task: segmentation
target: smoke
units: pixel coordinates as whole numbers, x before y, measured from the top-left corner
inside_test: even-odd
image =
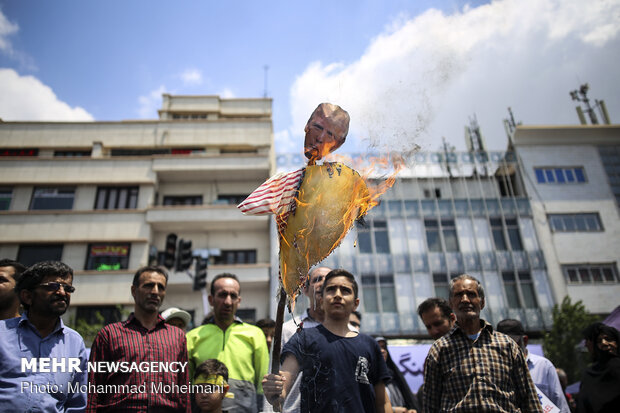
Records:
[[[313,62],[296,80],[291,89],[292,132],[298,141],[309,115],[320,101],[337,103],[351,114],[351,126],[347,142],[338,152],[368,152],[411,151],[418,145],[425,150],[438,150],[443,137],[458,149],[464,149],[464,127],[475,113],[490,149],[505,149],[506,141],[502,120],[508,116],[507,107],[512,106],[517,122],[528,124],[575,124],[579,121],[567,93],[585,82],[590,82],[592,98],[605,99],[610,112],[620,107],[620,77],[612,61],[619,56],[620,0],[590,2],[587,8],[578,0],[502,0],[448,14],[432,9],[409,20],[401,19],[371,41],[363,55],[350,64]]]

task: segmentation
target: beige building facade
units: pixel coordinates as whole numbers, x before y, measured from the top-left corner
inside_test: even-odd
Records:
[[[193,249],[209,255],[208,279],[221,272],[230,272],[239,276],[242,286],[241,314],[250,320],[267,317],[269,302],[270,256],[269,217],[243,216],[235,206],[274,172],[274,161],[271,99],[223,99],[216,96],[174,96],[165,94],[158,120],[100,122],[0,122],[0,256],[19,260],[27,264],[45,259],[61,259],[75,270],[71,317],[77,314],[89,320],[95,311],[110,315],[119,304],[131,308],[130,284],[135,271],[141,266],[162,261],[167,235],[173,233],[180,239],[191,240]],[[192,291],[191,269],[185,272],[171,271],[164,308],[175,306],[191,311],[198,325],[206,312],[202,293]]]
[[[530,200],[536,229],[545,258],[555,300],[559,303],[566,295],[570,296],[573,302],[581,300],[590,312],[605,315],[609,314],[620,302],[620,279],[618,275],[620,254],[620,125],[581,125],[577,126],[518,126],[512,138],[525,179],[526,190]]]

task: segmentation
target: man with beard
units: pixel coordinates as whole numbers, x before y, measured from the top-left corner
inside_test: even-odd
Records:
[[[456,316],[456,325],[450,332],[434,342],[426,359],[424,370],[424,379],[423,412],[451,411],[520,412],[542,412],[542,406],[539,400],[526,363],[524,355],[517,343],[507,335],[494,331],[491,325],[479,316],[485,305],[485,296],[483,287],[477,279],[467,274],[463,274],[450,281],[449,303]]]
[[[15,289],[17,281],[26,268],[21,264],[19,262],[8,259],[0,259],[0,320],[16,317],[20,317],[19,308],[20,302]]]
[[[104,389],[116,388],[127,389],[144,387],[138,391],[116,391],[89,392],[87,412],[92,413],[99,411],[112,412],[190,412],[189,393],[179,388],[188,385],[187,350],[185,335],[182,330],[165,322],[159,311],[165,297],[168,278],[168,274],[162,268],[151,266],[139,268],[134,276],[131,291],[135,304],[133,312],[126,321],[110,324],[104,327],[95,338],[91,351],[90,362],[129,362],[131,367],[145,362],[170,366],[170,371],[151,367],[144,369],[113,372],[89,372],[89,385]],[[156,388],[168,388],[176,390],[157,392]]]
[[[69,308],[71,294],[76,290],[72,285],[73,277],[73,270],[65,264],[57,261],[39,262],[23,272],[16,285],[15,290],[25,310],[22,316],[0,321],[0,335],[2,342],[0,349],[0,412],[40,411],[45,412],[82,412],[86,404],[86,394],[71,389],[86,383],[86,354],[83,339],[77,332],[65,326],[60,316]],[[51,367],[54,361],[62,366]],[[48,360],[47,369],[43,363]],[[24,361],[30,364],[24,367]]]

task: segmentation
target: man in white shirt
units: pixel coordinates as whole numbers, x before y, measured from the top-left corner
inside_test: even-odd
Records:
[[[558,377],[555,367],[549,360],[544,357],[529,353],[527,349],[528,338],[521,322],[513,319],[506,319],[498,322],[496,330],[509,336],[519,344],[525,354],[528,367],[532,380],[537,388],[543,393],[560,409],[561,413],[570,413],[570,409],[567,402]]]

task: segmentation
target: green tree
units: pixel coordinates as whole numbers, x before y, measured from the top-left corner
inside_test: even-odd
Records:
[[[96,322],[94,323],[89,323],[84,318],[78,318],[74,323],[74,328],[82,337],[84,341],[86,347],[91,347],[95,337],[99,331],[103,328],[104,324],[104,318],[98,310],[95,314]]]
[[[598,320],[598,317],[589,313],[585,308],[581,300],[571,304],[571,298],[566,295],[560,305],[555,305],[553,309],[553,326],[551,330],[545,334],[543,345],[545,355],[556,367],[564,369],[567,374],[569,384],[579,380],[581,376],[581,369],[585,366],[587,357],[583,352],[577,348],[582,339],[582,330],[588,325]]]

